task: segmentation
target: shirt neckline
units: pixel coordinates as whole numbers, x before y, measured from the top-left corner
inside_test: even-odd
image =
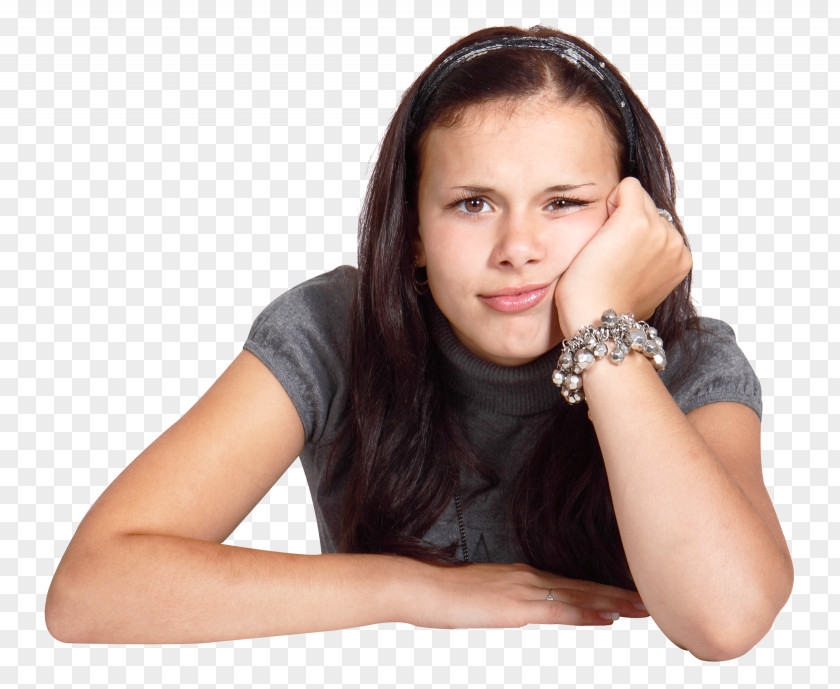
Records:
[[[467,349],[455,335],[449,322],[431,297],[430,316],[432,337],[442,355],[446,384],[460,404],[483,409],[494,413],[519,416],[543,412],[555,406],[561,398],[558,390],[551,380],[551,374],[554,369],[562,347],[562,342],[533,361],[519,366],[507,367],[482,359]]]

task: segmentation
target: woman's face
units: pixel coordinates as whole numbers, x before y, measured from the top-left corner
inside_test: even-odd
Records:
[[[606,198],[620,181],[611,139],[597,111],[588,106],[560,104],[546,97],[522,101],[510,115],[507,109],[492,105],[473,108],[458,127],[450,129],[434,128],[427,134],[418,189],[419,238],[415,246],[419,266],[426,266],[431,294],[463,346],[481,358],[505,366],[518,366],[537,358],[562,341],[553,296],[559,278],[608,217]]]

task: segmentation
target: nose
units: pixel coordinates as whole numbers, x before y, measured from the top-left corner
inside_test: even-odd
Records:
[[[497,239],[491,259],[495,265],[517,268],[523,267],[529,263],[538,262],[544,259],[546,250],[542,230],[538,221],[534,219],[530,220],[523,215],[511,216],[499,223]]]

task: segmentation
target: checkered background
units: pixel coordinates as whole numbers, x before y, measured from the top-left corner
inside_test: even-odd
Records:
[[[840,92],[839,11],[827,2],[558,2],[479,0],[464,2],[165,2],[38,2],[3,0],[0,7],[0,452],[2,463],[0,680],[24,687],[108,686],[409,685],[746,686],[839,686],[840,670],[827,651],[840,646],[837,620],[840,577],[837,468],[840,415],[831,405],[840,374],[837,361],[840,273],[828,270],[840,246],[828,220],[839,215],[838,168]],[[72,534],[92,503],[133,458],[192,406],[240,351],[255,315],[286,288],[341,264],[355,262],[357,216],[380,139],[401,94],[433,57],[458,38],[486,25],[553,25],[591,41],[623,70],[664,131],[680,182],[680,207],[695,257],[695,295],[703,314],[731,322],[764,387],[763,456],[765,478],[793,554],[797,576],[794,592],[769,634],[743,658],[719,664],[702,662],[671,644],[649,619],[621,619],[609,629],[532,626],[521,630],[419,630],[397,623],[326,633],[180,646],[67,645],[49,636],[42,612],[49,583]],[[302,470],[297,462],[226,542],[240,546],[306,553],[319,553],[317,528]]]

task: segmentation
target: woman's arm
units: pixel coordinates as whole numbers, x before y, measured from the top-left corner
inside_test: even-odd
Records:
[[[783,534],[761,475],[759,419],[751,408],[738,403],[714,403],[683,415],[650,363],[642,356],[630,355],[620,367],[603,361],[587,369],[584,375],[587,403],[603,455],[621,538],[636,585],[652,617],[668,637],[703,660],[725,660],[745,654],[765,636],[790,595],[793,583],[793,568]]]
[[[405,578],[411,562],[386,556],[305,556],[237,547],[221,544],[269,490],[303,449],[304,430],[294,405],[274,375],[250,352],[244,350],[197,404],[131,463],[101,495],[79,526],[60,563],[48,593],[45,611],[48,628],[60,641],[94,643],[193,643],[354,626],[388,619],[393,613],[391,591]]]
[[[767,632],[791,593],[793,578],[792,565],[783,534],[763,482],[760,457],[760,424],[752,408],[736,403],[714,403],[683,414],[645,356],[630,354],[619,367],[602,360],[583,372],[586,399],[605,462],[617,522],[634,580],[651,615],[666,635],[701,659],[720,660],[736,657],[751,649]],[[582,324],[596,323],[605,309],[634,313],[643,320],[679,284],[691,268],[691,257],[677,229],[658,216],[653,202],[635,178],[624,178],[607,200],[608,220],[577,256],[558,284],[555,296],[560,328],[570,338]]]
[[[60,641],[82,643],[194,643],[346,628],[386,621],[403,621],[430,627],[519,626],[529,623],[609,624],[600,611],[638,617],[646,615],[632,605],[640,600],[638,594],[606,586],[561,578],[520,565],[479,565],[439,567],[396,556],[343,554],[296,555],[221,544],[282,475],[304,446],[304,430],[293,404],[273,374],[250,352],[244,350],[194,407],[133,461],[100,496],[78,527],[58,567],[47,596],[45,615],[49,631]],[[545,600],[551,588],[554,601]]]
[[[46,613],[49,630],[56,639],[69,643],[199,643],[354,627],[393,619],[399,584],[411,574],[412,560],[382,555],[300,555],[252,549],[163,534],[122,534],[97,543],[95,551],[78,554],[85,559],[52,587]]]

